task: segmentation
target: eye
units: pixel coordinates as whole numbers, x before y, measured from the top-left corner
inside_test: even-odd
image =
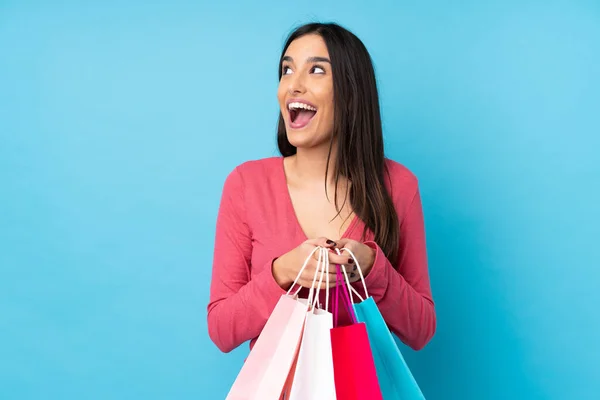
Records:
[[[315,65],[312,69],[312,73],[320,74],[324,74],[325,72],[325,71],[321,66]]]
[[[282,70],[283,75],[287,75],[291,73],[292,71],[290,67],[288,66],[284,66],[283,65]]]

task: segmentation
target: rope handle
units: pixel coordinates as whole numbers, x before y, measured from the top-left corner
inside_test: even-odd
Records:
[[[358,270],[363,287],[365,294],[365,298],[368,298],[369,296],[362,269],[356,257],[352,251],[346,248],[343,248],[342,251],[336,248],[337,255],[341,255],[343,251],[347,251],[350,255],[354,261]],[[353,303],[352,295],[352,291],[361,301],[365,300],[351,285],[348,277],[345,268],[342,270],[345,278],[345,282],[348,288],[348,291],[350,295],[350,299]]]

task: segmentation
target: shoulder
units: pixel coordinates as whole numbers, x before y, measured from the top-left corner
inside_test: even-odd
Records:
[[[244,192],[249,189],[268,186],[272,181],[276,181],[278,177],[278,173],[282,171],[280,167],[283,161],[282,157],[271,157],[246,161],[235,166],[227,175],[224,184],[224,191],[240,191]]]
[[[417,176],[408,168],[404,165],[396,161],[386,158],[385,162],[386,170],[384,176],[389,191],[394,201],[397,201],[406,198],[412,199],[418,190],[418,186],[419,184]]]
[[[267,178],[268,176],[273,175],[278,171],[277,166],[282,163],[282,157],[268,157],[270,158],[265,158],[253,160],[249,160],[235,166],[228,174],[226,181],[237,181],[241,182],[250,181],[256,181]]]
[[[265,176],[272,175],[277,171],[280,171],[276,168],[283,164],[283,157],[269,157],[267,158],[258,159],[246,161],[239,165],[235,167],[234,171],[246,178],[264,178]]]

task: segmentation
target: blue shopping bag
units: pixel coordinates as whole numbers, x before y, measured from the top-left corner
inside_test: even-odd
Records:
[[[346,281],[352,298],[353,293],[362,301],[356,304],[352,299],[357,321],[365,323],[382,395],[384,400],[426,400],[418,385],[376,304],[372,297],[369,297],[360,266],[351,251],[344,249],[354,258],[363,284],[366,298],[363,300],[359,293],[352,288],[346,275]]]
[[[379,381],[384,400],[424,400],[425,398],[407,364],[403,356],[383,318],[372,297],[368,297],[363,301],[354,305],[357,320],[365,323],[371,346],[374,360]]]

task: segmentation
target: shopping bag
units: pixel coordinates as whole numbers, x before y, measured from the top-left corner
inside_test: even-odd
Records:
[[[355,312],[357,321],[365,323],[370,342],[381,391],[385,400],[424,400],[425,398],[398,347],[373,298],[369,296],[360,265],[351,250],[345,249],[355,261],[364,289],[365,299],[349,285],[349,281],[344,271],[345,282],[350,293],[349,295],[352,302],[352,292],[359,298],[360,302],[353,302],[353,308]]]
[[[332,314],[327,311],[329,306],[329,267],[328,250],[323,247],[320,251],[318,264],[321,270],[317,283],[315,274],[308,297],[309,309],[306,315],[305,324],[290,393],[289,400],[336,400],[331,342],[329,333],[333,326]],[[319,289],[325,275],[327,287],[325,298],[325,309],[320,309],[319,304]]]
[[[279,400],[285,388],[289,383],[289,375],[294,366],[308,308],[308,303],[306,299],[298,299],[299,286],[294,293],[292,290],[312,257],[319,248],[315,247],[300,270],[294,282],[286,294],[282,295],[271,314],[228,393],[226,400]]]
[[[369,340],[365,324],[357,321],[352,306],[339,266],[336,266],[338,284],[335,288],[335,294],[333,300],[333,311],[334,327],[330,331],[335,384],[337,400],[382,400],[382,396],[375,367]],[[337,314],[340,302],[348,309],[352,322],[350,326],[337,326]]]

